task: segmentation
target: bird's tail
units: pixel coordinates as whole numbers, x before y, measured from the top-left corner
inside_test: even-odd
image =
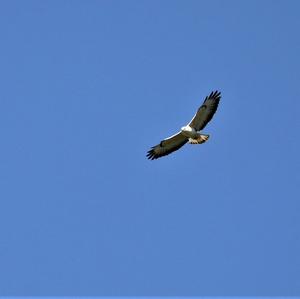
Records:
[[[209,139],[209,135],[202,134],[198,134],[200,135],[196,138],[194,140],[193,138],[189,138],[189,143],[192,144],[201,144],[205,142]]]

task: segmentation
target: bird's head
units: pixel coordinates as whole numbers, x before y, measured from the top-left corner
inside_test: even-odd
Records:
[[[184,126],[181,128],[181,132],[182,131],[190,132],[191,130],[192,129],[188,126]]]
[[[182,126],[184,127],[181,127],[181,131],[186,131],[186,126]]]

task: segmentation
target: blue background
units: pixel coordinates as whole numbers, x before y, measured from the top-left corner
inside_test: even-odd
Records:
[[[0,295],[152,295],[300,295],[300,223],[299,168],[300,34],[299,1],[81,1],[0,1],[0,137]],[[213,120],[203,131],[212,136],[206,144],[199,146],[186,146],[174,154],[155,161],[146,160],[145,154],[149,148],[174,133],[189,121],[207,94],[217,89],[222,92],[221,104]]]

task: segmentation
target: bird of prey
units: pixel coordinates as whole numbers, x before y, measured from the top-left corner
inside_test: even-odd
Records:
[[[201,144],[207,141],[209,137],[209,135],[199,133],[207,124],[212,118],[217,109],[219,102],[221,98],[221,93],[217,91],[213,91],[210,95],[206,97],[202,105],[200,106],[192,120],[189,123],[189,124],[181,128],[180,132],[177,133],[163,140],[157,145],[153,146],[147,153],[148,159],[153,160],[169,154],[177,150],[187,143],[194,144]]]

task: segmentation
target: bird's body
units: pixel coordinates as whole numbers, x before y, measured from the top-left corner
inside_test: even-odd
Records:
[[[205,98],[204,102],[188,125],[181,128],[180,132],[175,134],[170,137],[163,140],[157,145],[153,147],[148,151],[147,155],[148,159],[153,160],[169,154],[177,150],[185,144],[187,143],[194,144],[201,144],[207,141],[210,135],[201,134],[199,133],[206,125],[212,118],[217,109],[221,96],[221,92],[215,91]]]
[[[197,138],[199,134],[196,130],[188,125],[186,126],[185,126],[181,128],[181,132],[185,137],[195,139],[193,138]]]
[[[182,126],[180,133],[184,136],[188,138],[188,143],[193,144],[199,144],[205,142],[209,137],[209,135],[206,135],[198,133],[194,128],[188,125],[183,127]]]

